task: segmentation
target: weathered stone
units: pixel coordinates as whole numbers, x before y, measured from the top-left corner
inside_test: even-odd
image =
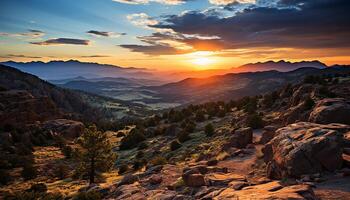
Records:
[[[196,187],[205,186],[206,184],[206,182],[204,176],[201,174],[191,174],[189,175],[183,176],[183,179],[186,185],[190,187]]]
[[[241,190],[243,188],[248,186],[248,183],[244,181],[231,181],[228,185],[229,188],[233,188],[235,190]]]
[[[333,98],[329,99],[324,99],[318,102],[311,113],[309,119],[309,121],[322,124],[337,123],[350,124],[350,101],[346,100],[342,98]]]
[[[241,148],[245,148],[247,145],[252,143],[253,137],[253,132],[251,128],[247,127],[248,128],[241,128],[237,130],[236,129],[230,139],[230,141],[229,143],[231,147]]]
[[[342,163],[342,148],[343,140],[342,133],[336,130],[344,130],[344,125],[337,124],[323,125],[305,122],[299,122],[277,130],[276,136],[268,143],[263,147],[264,159],[268,164],[267,169],[267,175],[271,178],[277,178],[293,176],[299,176],[305,174],[318,173],[325,169],[331,171],[333,171],[341,167]]]
[[[265,184],[259,185],[246,187],[241,190],[237,191],[231,188],[228,188],[223,191],[217,196],[212,199],[219,200],[237,199],[244,200],[258,199],[261,200],[268,200],[272,199],[285,200],[295,199],[296,200],[306,200],[304,199],[312,200],[316,200],[317,198],[314,193],[311,187],[307,185],[296,185],[284,187],[278,182],[272,182]]]
[[[132,184],[138,181],[138,177],[132,174],[127,174],[127,176],[126,174],[118,184],[119,185],[125,185]]]
[[[263,130],[261,138],[259,142],[261,144],[265,144],[269,142],[275,135],[275,133],[277,129],[275,126],[265,126]]]
[[[64,119],[56,119],[58,120],[53,120],[47,121],[42,124],[42,128],[46,130],[48,130],[60,135],[65,136],[63,137],[74,138],[79,137],[83,132],[84,131],[84,127],[83,123],[76,121]]]
[[[153,174],[155,175],[152,175],[149,179],[150,184],[155,185],[160,184],[162,181],[162,176],[157,174]]]

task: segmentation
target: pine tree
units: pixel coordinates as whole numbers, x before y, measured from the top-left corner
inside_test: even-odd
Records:
[[[95,182],[96,175],[100,172],[104,172],[109,170],[113,167],[116,157],[112,150],[112,147],[110,143],[106,134],[101,132],[97,130],[96,126],[90,126],[82,135],[77,142],[81,148],[78,153],[78,157],[80,162],[80,165],[78,169],[78,173],[84,176],[88,176],[90,184]]]

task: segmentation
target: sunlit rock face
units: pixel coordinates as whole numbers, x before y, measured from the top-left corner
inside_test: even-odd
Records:
[[[272,178],[294,177],[298,177],[302,175],[321,172],[325,170],[329,171],[333,171],[340,168],[342,165],[343,139],[343,134],[350,129],[349,125],[335,124],[324,125],[306,122],[298,122],[300,123],[291,124],[276,131],[276,135],[270,142],[266,144],[263,150],[265,162],[268,163],[267,171],[267,175]]]
[[[329,98],[319,101],[311,113],[309,119],[309,121],[323,124],[334,123],[339,123],[350,124],[350,102],[345,99],[341,98]]]

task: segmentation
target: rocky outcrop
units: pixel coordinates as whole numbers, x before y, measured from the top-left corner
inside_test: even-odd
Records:
[[[285,187],[279,182],[275,181],[264,184],[253,186],[246,187],[241,190],[236,190],[232,188],[228,188],[224,190],[217,196],[212,199],[217,200],[241,199],[244,200],[256,199],[265,200],[269,199],[290,200],[288,199],[302,200],[306,199],[311,200],[316,200],[317,198],[314,193],[312,189],[309,185],[294,185]]]
[[[53,102],[47,97],[35,97],[27,91],[19,90],[0,91],[0,127],[6,125],[14,126],[18,128],[26,126],[28,124],[32,124],[38,121],[43,121],[57,118],[61,116],[61,114]]]
[[[259,142],[261,144],[265,144],[269,142],[275,135],[275,131],[278,129],[274,126],[265,126],[263,129],[262,135]]]
[[[309,121],[322,124],[337,123],[350,124],[350,101],[346,100],[342,98],[328,98],[320,101],[317,104],[311,113],[309,119]]]
[[[299,122],[277,130],[276,135],[270,142],[266,144],[263,150],[265,162],[267,163],[267,175],[271,178],[294,177],[298,177],[304,174],[308,174],[322,172],[323,170],[334,171],[342,166],[343,137],[343,133],[350,128],[348,125],[336,124],[324,125],[306,122]]]
[[[253,132],[251,128],[249,127],[245,128],[241,128],[237,130],[236,129],[230,139],[229,144],[232,147],[241,148],[245,148],[247,145],[252,143],[253,137]]]
[[[44,130],[51,131],[56,134],[64,136],[64,137],[73,138],[79,137],[83,132],[84,131],[84,127],[83,123],[76,121],[64,119],[56,119],[58,120],[53,120],[47,121],[42,124],[42,127]]]

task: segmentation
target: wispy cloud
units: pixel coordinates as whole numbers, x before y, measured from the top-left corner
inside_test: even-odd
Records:
[[[102,37],[100,36],[105,37],[119,37],[127,34],[125,33],[121,33],[111,32],[103,31],[91,30],[86,32],[89,34],[95,36]]]
[[[256,3],[256,0],[209,0],[210,3],[216,5],[227,5],[237,3]]]
[[[39,30],[30,29],[26,32],[20,33],[12,33],[4,32],[0,32],[0,36],[11,37],[26,37],[36,39],[34,38],[39,38],[45,35],[45,33],[44,32]]]
[[[8,54],[6,55],[0,55],[0,58],[26,58],[35,59],[39,59],[43,57],[35,56],[31,56],[19,54]]]
[[[110,57],[112,56],[106,55],[86,55],[84,56],[80,56],[80,58],[101,58]]]
[[[39,42],[31,42],[31,44],[40,45],[58,45],[62,44],[77,45],[89,45],[90,43],[90,41],[88,40],[77,39],[69,38],[59,38],[55,39],[50,39],[45,41]]]
[[[113,1],[121,3],[132,4],[147,4],[151,2],[155,2],[168,5],[178,5],[186,2],[190,0],[113,0]]]

